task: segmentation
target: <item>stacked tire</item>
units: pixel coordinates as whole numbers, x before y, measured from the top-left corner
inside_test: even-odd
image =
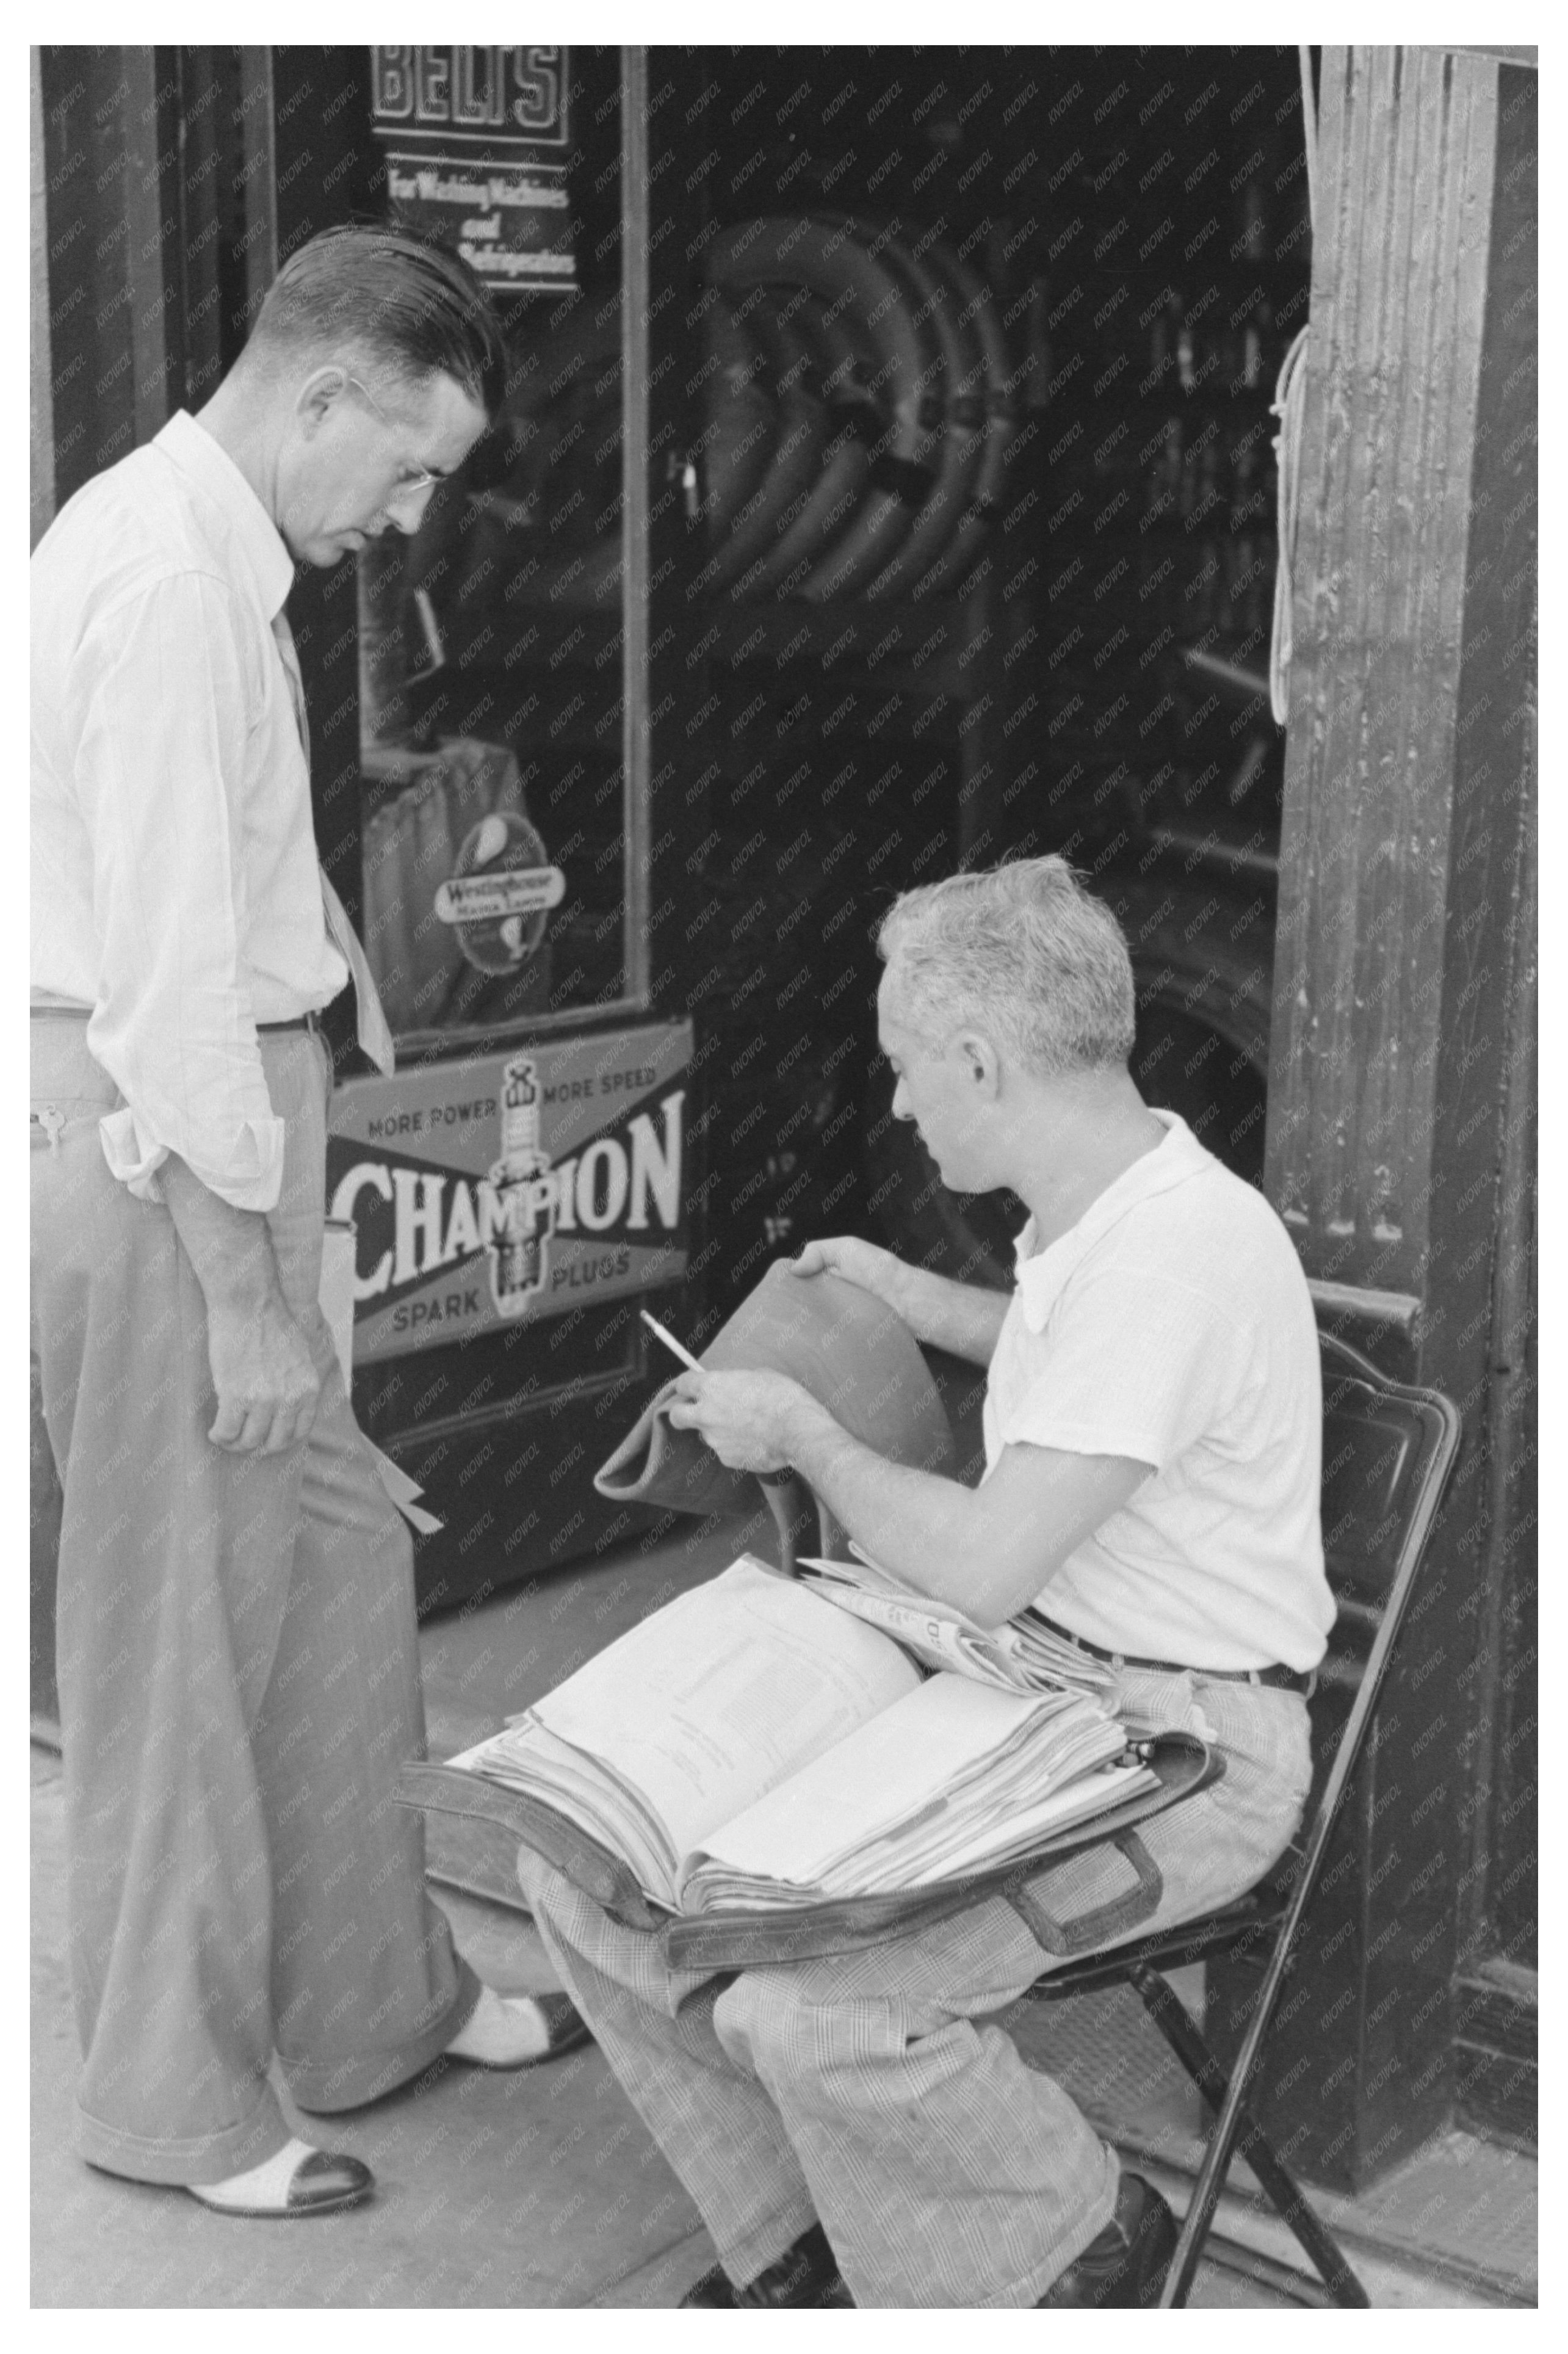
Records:
[[[721,607],[796,598],[813,604],[909,600],[959,593],[984,546],[1014,428],[1003,330],[988,289],[949,245],[922,237],[915,244],[847,216],[768,216],[718,232],[705,253],[707,415],[696,463],[710,551],[699,584]],[[508,608],[616,614],[622,587],[620,305],[582,299],[531,350],[503,409],[490,480],[467,488],[465,512],[434,518],[409,569],[411,588],[447,572],[437,607],[461,607],[472,581],[491,603],[501,582]]]

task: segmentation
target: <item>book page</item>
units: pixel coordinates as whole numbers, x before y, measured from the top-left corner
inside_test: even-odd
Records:
[[[952,1787],[994,1759],[1035,1722],[1049,1718],[1061,1704],[1052,1699],[992,1691],[962,1677],[939,1675],[846,1741],[838,1755],[799,1772],[785,1788],[761,1797],[745,1815],[717,1824],[703,1844],[706,1857],[752,1876],[809,1887],[820,1885],[839,1859],[916,1819],[926,1808],[946,1808]]]
[[[709,1831],[919,1686],[919,1673],[892,1642],[747,1556],[708,1584],[678,1598],[613,1644],[538,1703],[534,1714],[548,1731],[594,1757],[639,1795],[667,1830],[673,1857],[684,1854]]]
[[[1156,1787],[1158,1777],[1145,1766],[1108,1763],[1018,1810],[1007,1825],[1009,1854],[1024,1854],[1051,1834]],[[998,1847],[995,1825],[987,1824],[965,1840],[946,1847],[934,1869],[902,1870],[893,1886],[916,1886],[934,1876],[950,1880],[996,1864]]]

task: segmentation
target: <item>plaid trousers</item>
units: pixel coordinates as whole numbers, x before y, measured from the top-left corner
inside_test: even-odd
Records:
[[[1056,1963],[1008,1900],[995,1896],[938,1925],[853,1954],[715,1976],[669,1967],[653,1935],[620,1925],[526,1848],[518,1869],[543,1938],[621,2084],[700,2210],[726,2271],[738,2285],[753,2277],[820,2219],[858,2306],[1012,2307],[1031,2306],[1112,2217],[1118,2187],[1118,2160],[1051,2075],[1025,2066],[1004,2030],[983,2022]],[[1133,1724],[1196,1730],[1215,1740],[1227,1763],[1222,1781],[1147,1824],[1141,1837],[1165,1883],[1158,1910],[1124,1929],[1125,1939],[1201,1914],[1245,1893],[1281,1854],[1299,1819],[1311,1779],[1307,1709],[1298,1694],[1243,1683],[1125,1669],[1114,1703]],[[1073,1857],[1028,1883],[1055,1920],[1065,1922],[1131,1892],[1136,1877],[1120,1851],[1107,1846]]]

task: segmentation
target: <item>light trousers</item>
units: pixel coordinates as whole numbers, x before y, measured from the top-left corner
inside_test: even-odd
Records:
[[[300,2105],[325,2112],[355,2106],[418,2073],[459,2032],[480,1992],[424,1887],[422,1823],[390,1795],[396,1767],[424,1749],[409,1541],[356,1427],[318,1303],[330,1059],[321,1040],[302,1029],[261,1039],[271,1105],[287,1124],[282,1195],[270,1221],[283,1292],[311,1346],[323,1387],[309,1441],[279,1456],[228,1454],[207,1438],[215,1413],[203,1296],[165,1208],[136,1200],[107,1170],[97,1125],[118,1094],[86,1048],[85,1023],[61,1017],[30,1023],[33,1069],[32,1229],[32,1344],[41,1364],[45,1416],[64,1492],[58,1573],[58,1654],[68,1825],[69,1964],[79,2043],[79,2148],[95,2165],[152,2182],[209,2183],[267,2158],[290,2135],[268,2073],[275,2055]]]
[[[1026,2067],[1004,2030],[983,2022],[1057,1963],[1007,1900],[993,1897],[958,1917],[853,1954],[715,1977],[668,1967],[654,1935],[621,1926],[526,1848],[518,1869],[546,1944],[622,2085],[699,2208],[730,2278],[749,2281],[820,2219],[858,2306],[1030,2306],[1112,2216],[1118,2164],[1065,2090],[1048,2074]],[[1159,1908],[1107,1944],[1198,1915],[1243,1893],[1282,1852],[1299,1819],[1310,1779],[1306,1704],[1294,1693],[1193,1676],[1124,1670],[1115,1703],[1139,1723],[1212,1732],[1227,1762],[1224,1780],[1147,1824],[1141,1837],[1164,1882]],[[1066,1922],[1130,1893],[1136,1875],[1119,1851],[1100,1847],[1031,1882],[1053,1918]]]

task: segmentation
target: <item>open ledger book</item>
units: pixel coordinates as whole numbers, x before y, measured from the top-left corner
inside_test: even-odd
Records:
[[[1035,1852],[1054,1835],[1160,1787],[1156,1774],[1128,1752],[1126,1733],[1088,1691],[1027,1687],[953,1657],[948,1670],[928,1675],[892,1633],[745,1555],[719,1576],[649,1616],[506,1728],[449,1763],[565,1819],[598,1850],[623,1861],[652,1908],[669,1916],[787,1911],[964,1880]],[[940,1666],[949,1655],[943,1637],[913,1647]]]

